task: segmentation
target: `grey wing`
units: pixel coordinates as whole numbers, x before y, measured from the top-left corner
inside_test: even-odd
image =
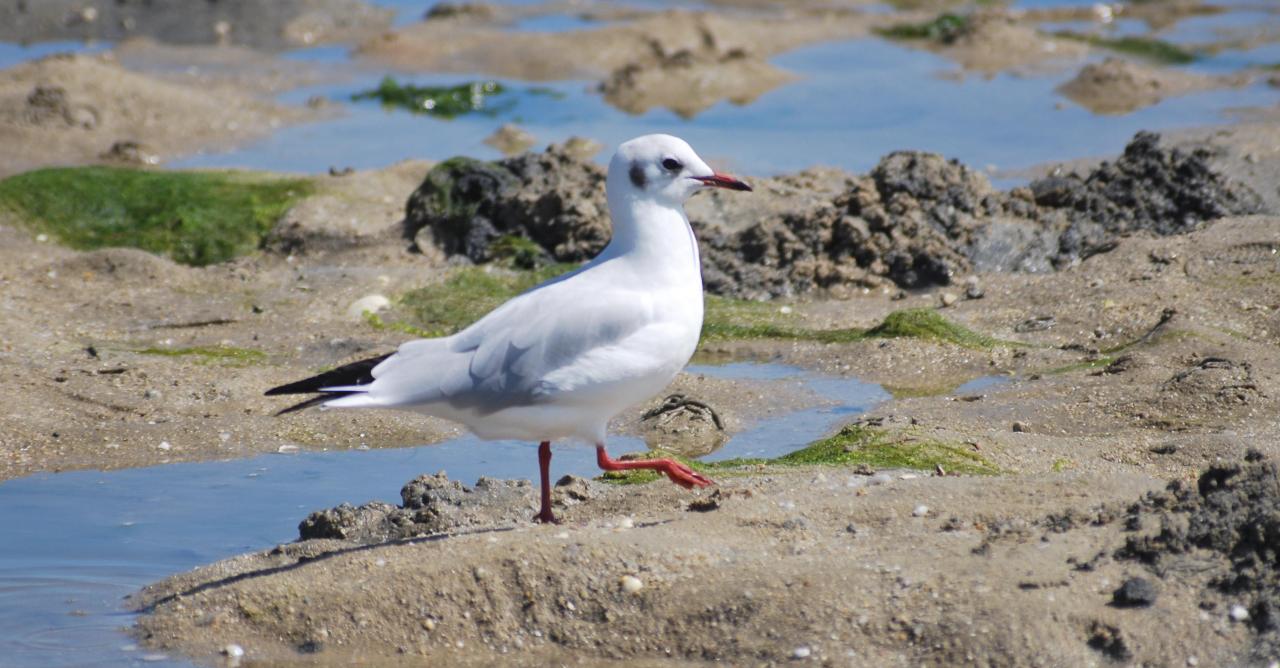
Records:
[[[369,392],[382,405],[447,403],[456,408],[486,412],[543,401],[572,385],[574,363],[596,351],[617,346],[652,322],[654,305],[650,295],[630,290],[585,290],[571,282],[561,282],[515,297],[468,328],[448,338],[411,341],[372,371],[376,380]],[[616,373],[626,373],[626,365],[620,365]]]

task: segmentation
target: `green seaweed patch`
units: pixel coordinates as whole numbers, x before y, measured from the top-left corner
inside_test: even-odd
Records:
[[[703,340],[750,339],[773,339],[810,341],[826,343],[850,343],[873,338],[913,338],[950,343],[968,348],[985,349],[1003,345],[1019,345],[983,335],[950,321],[936,311],[927,308],[907,309],[891,313],[879,324],[869,329],[852,328],[819,330],[796,327],[781,319],[778,309],[768,304],[707,296],[702,336]]]
[[[542,247],[532,240],[522,236],[514,235],[504,235],[493,242],[489,249],[493,257],[515,269],[534,270],[548,264],[548,254]]]
[[[1187,64],[1196,61],[1198,56],[1194,53],[1169,42],[1153,38],[1137,36],[1110,37],[1066,31],[1052,32],[1055,37],[1083,42],[1090,45],[1167,64]]]
[[[1000,469],[978,454],[963,446],[925,438],[918,438],[908,431],[896,432],[857,425],[849,425],[833,436],[816,442],[802,449],[779,458],[773,462],[782,465],[815,465],[842,466],[866,464],[877,468],[935,470],[940,467],[949,473],[992,475],[1000,473]]]
[[[539,284],[576,268],[568,264],[551,264],[532,271],[514,271],[493,267],[466,267],[452,273],[445,281],[408,292],[399,299],[399,304],[409,312],[413,327],[436,335],[451,334],[466,327],[509,299]]]
[[[751,458],[738,458],[712,462],[689,460],[665,451],[655,450],[638,455],[642,459],[661,458],[676,459],[696,470],[711,475],[744,475],[767,470],[774,467],[820,466],[845,467],[866,465],[882,469],[910,469],[934,471],[940,467],[948,473],[976,475],[996,475],[1003,472],[997,466],[965,446],[917,436],[910,431],[892,431],[859,425],[848,425],[835,435],[812,443],[797,451],[773,459]],[[641,484],[657,480],[663,476],[651,470],[608,471],[600,477],[605,481],[620,484]]]
[[[175,348],[161,347],[149,347],[135,350],[138,354],[172,357],[194,357],[198,363],[206,364],[211,363],[219,363],[234,366],[246,366],[263,363],[267,360],[267,355],[259,350],[229,346],[196,346]]]
[[[948,13],[944,13],[931,20],[918,23],[904,23],[874,29],[875,33],[885,38],[897,40],[926,40],[946,44],[952,43],[961,35],[969,30],[972,22],[971,17]]]
[[[166,172],[113,167],[45,168],[0,180],[0,207],[13,211],[31,228],[81,251],[109,247],[132,247],[167,256],[178,263],[201,266],[222,262],[257,249],[276,221],[298,200],[314,190],[309,180],[281,178],[246,172]]]
[[[973,331],[949,320],[932,309],[921,308],[896,311],[886,316],[883,322],[867,331],[866,336],[870,338],[913,338],[950,343],[966,348],[977,349],[986,349],[1005,344],[1002,341]]]
[[[475,81],[449,86],[422,86],[400,82],[388,75],[373,89],[356,93],[351,96],[352,101],[378,100],[384,108],[400,108],[416,114],[424,114],[446,119],[474,113],[493,115],[514,105],[514,100],[508,100],[496,105],[493,99],[507,93],[506,87],[495,81]]]

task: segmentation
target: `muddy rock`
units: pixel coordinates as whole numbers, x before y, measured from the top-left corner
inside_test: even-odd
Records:
[[[1254,633],[1255,657],[1274,657],[1280,650],[1280,519],[1280,469],[1256,451],[1249,452],[1245,462],[1212,466],[1201,475],[1194,487],[1176,479],[1163,491],[1151,493],[1128,510],[1127,525],[1135,530],[1115,556],[1140,561],[1162,578],[1178,578],[1182,568],[1193,567],[1210,573],[1201,608],[1210,609],[1242,605],[1248,615],[1234,614],[1248,623]]]
[[[472,488],[450,479],[442,472],[434,475],[422,475],[406,484],[401,491],[402,503],[399,507],[380,502],[371,502],[355,507],[349,504],[312,513],[299,524],[299,539],[337,539],[364,544],[372,544],[443,532],[471,526],[511,523],[526,520],[534,498],[530,482],[480,478]]]
[[[1246,76],[1210,76],[1164,68],[1157,68],[1118,58],[1108,58],[1102,62],[1086,64],[1073,79],[1059,86],[1058,92],[1094,113],[1122,115],[1157,103],[1167,97],[1216,88],[1246,85],[1250,79]]]
[[[563,262],[581,262],[600,252],[609,239],[607,207],[604,195],[605,170],[557,145],[541,153],[529,153],[493,163],[458,157],[434,167],[406,205],[405,232],[411,239],[426,229],[432,241],[448,255],[462,255],[477,263],[495,259],[494,243],[507,236],[529,239],[546,251],[546,259]]]
[[[775,67],[762,58],[740,48],[722,52],[716,48],[714,40],[710,39],[698,49],[683,49],[667,55],[655,42],[653,53],[616,69],[599,85],[605,100],[616,107],[633,114],[641,114],[652,108],[667,108],[684,118],[691,118],[724,99],[738,105],[749,104],[762,94],[791,80],[795,77]]]
[[[1036,180],[1030,184],[1035,203],[1043,209],[1040,218],[1049,226],[1062,225],[1056,262],[1062,264],[1105,250],[1120,236],[1143,230],[1162,236],[1189,232],[1216,218],[1258,212],[1261,204],[1257,194],[1216,174],[1209,166],[1209,153],[1204,149],[1189,150],[1161,148],[1159,134],[1139,132],[1116,161],[1103,163],[1087,175],[1056,175]]]
[[[911,288],[950,284],[957,276],[975,271],[1047,272],[1112,248],[1120,237],[1140,232],[1168,235],[1190,232],[1216,218],[1257,211],[1262,205],[1254,192],[1211,171],[1207,151],[1162,148],[1157,134],[1139,133],[1116,161],[1104,163],[1088,174],[1055,174],[1007,192],[996,191],[984,174],[936,154],[902,150],[888,155],[865,177],[831,170],[814,170],[752,182],[757,192],[735,199],[716,192],[690,200],[687,211],[701,248],[705,288],[711,293],[759,300],[819,292],[841,297],[854,289],[894,285]],[[406,233],[421,235],[417,246],[483,263],[498,256],[507,235],[532,240],[548,260],[575,262],[589,258],[607,243],[609,228],[603,190],[604,170],[561,145],[539,152],[495,162],[455,159],[438,166],[411,198],[407,207]]]
[[[536,138],[529,132],[513,124],[505,124],[484,140],[485,143],[497,149],[506,155],[515,155],[527,150],[537,142]]]
[[[906,288],[949,283],[954,275],[972,268],[964,252],[983,220],[1002,210],[999,199],[984,176],[935,154],[902,151],[887,155],[867,177],[853,180],[851,189],[836,196],[828,207],[802,212],[786,212],[729,236],[706,227],[698,230],[705,249],[704,268],[708,290],[753,298],[785,296],[849,286],[875,287],[891,281]]]
[[[666,397],[661,404],[644,413],[641,422],[645,442],[652,449],[659,449],[679,454],[686,457],[700,457],[713,452],[726,442],[728,437],[723,420],[718,412],[705,402],[677,393]]]

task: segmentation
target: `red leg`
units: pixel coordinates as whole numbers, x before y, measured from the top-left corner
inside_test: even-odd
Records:
[[[608,454],[603,444],[597,444],[597,456],[598,466],[602,469],[608,471],[635,469],[650,469],[665,474],[673,482],[688,489],[698,486],[707,486],[715,482],[694,471],[686,465],[671,459],[621,461],[613,460]]]
[[[541,510],[533,519],[538,522],[545,523],[559,523],[557,519],[552,512],[550,474],[549,467],[552,455],[549,441],[542,441],[539,446],[538,454],[541,484]]]

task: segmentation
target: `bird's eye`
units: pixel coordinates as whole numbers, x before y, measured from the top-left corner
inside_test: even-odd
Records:
[[[672,171],[678,170],[682,168],[682,164],[677,160],[673,158],[667,158],[662,161],[662,166],[666,169]]]

